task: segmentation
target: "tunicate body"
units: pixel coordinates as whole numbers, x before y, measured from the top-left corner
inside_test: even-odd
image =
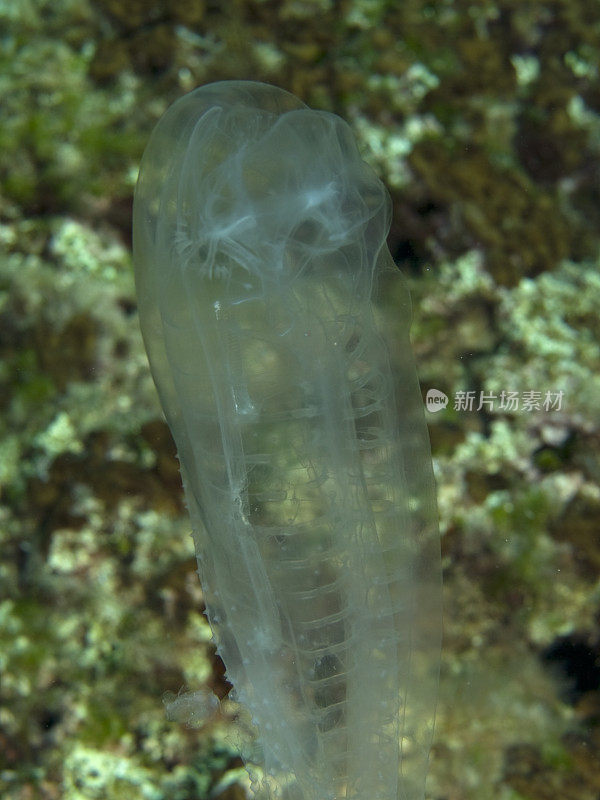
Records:
[[[431,457],[409,337],[410,303],[385,243],[392,206],[383,184],[360,157],[350,126],[333,114],[309,109],[296,97],[275,87],[246,80],[205,85],[176,101],[156,126],[142,160],[134,207],[134,256],[141,327],[154,379],[177,446],[208,618],[238,700],[248,709],[257,731],[256,764],[248,763],[257,796],[302,800],[417,800],[422,797],[435,708],[440,636],[440,563]],[[393,318],[381,312],[382,296],[394,295]]]

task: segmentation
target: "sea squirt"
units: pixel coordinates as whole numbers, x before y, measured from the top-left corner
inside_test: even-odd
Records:
[[[394,284],[395,339],[384,336],[378,300],[400,276],[385,245],[392,205],[383,184],[361,158],[349,126],[334,114],[310,109],[290,93],[269,85],[247,81],[228,81],[206,85],[177,100],[156,126],[142,160],[134,207],[134,256],[141,327],[155,383],[178,450],[208,618],[239,702],[246,706],[256,727],[260,766],[248,763],[256,796],[298,800],[417,800],[423,796],[436,696],[440,634],[440,564],[432,465],[420,394],[408,336],[410,304],[406,288]]]

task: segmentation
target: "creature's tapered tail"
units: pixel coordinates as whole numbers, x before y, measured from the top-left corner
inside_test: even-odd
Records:
[[[376,292],[392,263],[385,245],[391,205],[384,187],[359,155],[349,127],[333,114],[311,110],[289,93],[265,84],[239,81],[206,85],[176,102],[157,125],[144,156],[134,204],[134,249],[141,324],[155,382],[179,452],[209,620],[238,699],[247,706],[257,727],[262,756],[260,769],[252,769],[257,795],[299,800],[419,800],[422,796],[433,722],[440,646],[440,569],[433,476],[420,394],[408,338],[409,298],[398,291],[399,340],[391,351],[376,324]]]

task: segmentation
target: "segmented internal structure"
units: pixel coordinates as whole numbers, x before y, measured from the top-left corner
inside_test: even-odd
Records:
[[[361,159],[349,127],[333,114],[311,110],[287,92],[254,82],[223,82],[202,87],[173,104],[155,129],[143,159],[135,200],[134,251],[141,323],[153,375],[177,445],[209,620],[239,701],[248,707],[258,733],[259,767],[250,767],[257,795],[299,800],[422,798],[435,700],[440,629],[439,564],[431,459],[408,336],[410,307],[406,293],[390,277],[394,268],[385,244],[391,205],[383,185]],[[383,287],[395,296],[395,342],[391,346],[383,337],[377,303]]]

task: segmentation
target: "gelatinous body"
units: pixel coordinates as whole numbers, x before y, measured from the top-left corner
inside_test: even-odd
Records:
[[[394,311],[401,317],[401,334],[392,354],[376,323],[376,290],[394,266],[385,244],[391,205],[383,185],[360,158],[349,126],[332,114],[311,110],[289,93],[266,84],[239,81],[208,84],[177,101],[160,120],[145,151],[135,198],[134,249],[141,325],[156,385],[177,445],[209,620],[238,699],[248,707],[258,731],[264,776],[256,792],[298,800],[422,798],[434,712],[440,635],[440,570],[431,458],[408,335],[410,309],[406,292]]]

